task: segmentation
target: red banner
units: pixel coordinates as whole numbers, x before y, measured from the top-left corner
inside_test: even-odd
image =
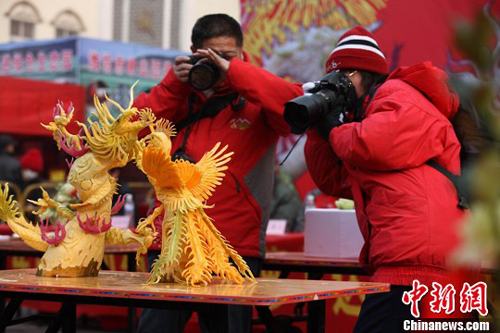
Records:
[[[29,135],[51,136],[52,132],[45,129],[40,123],[47,124],[53,120],[53,109],[60,100],[66,105],[73,103],[75,110],[73,116],[73,121],[68,127],[69,131],[76,134],[79,130],[75,122],[75,120],[85,123],[85,89],[81,86],[70,84],[60,84],[44,81],[17,78],[13,77],[0,77],[0,120],[0,133],[5,133]]]

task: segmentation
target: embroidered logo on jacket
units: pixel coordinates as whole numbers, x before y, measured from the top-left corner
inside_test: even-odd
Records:
[[[236,119],[231,119],[230,124],[230,128],[232,129],[245,130],[249,128],[251,124],[252,123],[248,120],[243,118],[238,118]]]

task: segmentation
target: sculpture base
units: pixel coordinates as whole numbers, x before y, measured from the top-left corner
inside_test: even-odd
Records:
[[[100,265],[101,264],[96,261],[92,259],[88,266],[84,267],[80,266],[81,267],[70,267],[62,268],[60,265],[50,270],[45,270],[38,268],[36,274],[37,276],[48,277],[94,277],[98,276]]]

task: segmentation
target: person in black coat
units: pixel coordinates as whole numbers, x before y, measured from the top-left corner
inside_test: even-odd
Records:
[[[16,143],[12,136],[7,134],[2,134],[0,137],[0,181],[12,183],[16,185],[21,189],[23,188],[23,182],[21,174],[21,168],[20,163],[13,155]]]

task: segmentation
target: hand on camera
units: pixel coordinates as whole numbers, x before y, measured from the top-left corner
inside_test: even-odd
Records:
[[[311,81],[303,84],[302,87],[304,94],[310,93],[312,91],[316,89],[319,83],[319,81]]]
[[[206,58],[209,61],[216,65],[221,71],[221,74],[225,74],[228,70],[230,65],[230,61],[220,56],[216,52],[209,48],[207,49],[198,49],[194,54],[194,56]]]
[[[331,130],[335,127],[340,126],[345,122],[345,105],[337,105],[333,110],[321,118],[316,125],[316,130],[324,139],[328,141]]]
[[[176,58],[175,59],[173,69],[174,73],[179,80],[185,83],[188,83],[188,80],[189,72],[193,66],[190,62],[189,64],[190,58],[187,56],[180,56]]]

